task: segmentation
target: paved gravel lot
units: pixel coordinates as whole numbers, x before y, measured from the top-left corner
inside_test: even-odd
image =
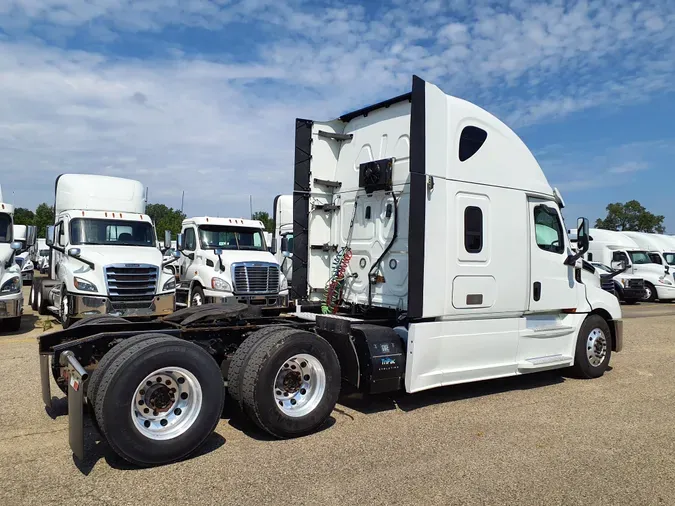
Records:
[[[202,452],[192,459],[165,467],[146,470],[133,469],[115,456],[90,426],[87,461],[75,462],[68,447],[65,402],[57,401],[58,415],[53,420],[43,409],[40,394],[36,337],[42,332],[38,318],[27,313],[21,333],[0,336],[0,362],[4,373],[0,379],[0,475],[0,504],[214,504],[223,505],[246,504],[533,504],[550,505],[595,504],[675,505],[675,305],[626,306],[625,350],[611,359],[612,370],[599,380],[583,381],[548,373],[435,390],[420,394],[342,399],[329,426],[317,434],[292,441],[270,440],[229,410]]]

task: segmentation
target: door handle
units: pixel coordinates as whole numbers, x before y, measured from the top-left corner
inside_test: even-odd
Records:
[[[539,282],[534,282],[533,287],[533,297],[535,301],[539,301],[540,300],[541,292],[541,283]]]

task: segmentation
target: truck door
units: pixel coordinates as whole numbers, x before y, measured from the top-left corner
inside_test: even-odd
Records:
[[[566,308],[575,308],[577,304],[577,283],[574,276],[574,267],[565,265],[564,262],[569,253],[562,221],[558,207],[552,202],[531,198],[529,202],[530,228],[530,283],[529,311],[533,312],[554,311]]]
[[[184,251],[181,256],[180,273],[180,279],[190,281],[195,277],[194,270],[191,268],[193,263],[196,258],[197,242],[195,227],[189,226],[183,230],[184,238]]]

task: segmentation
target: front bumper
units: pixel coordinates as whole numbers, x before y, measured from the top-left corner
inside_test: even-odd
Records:
[[[175,293],[168,293],[155,296],[151,299],[140,301],[118,300],[113,301],[106,297],[75,294],[68,294],[72,317],[77,318],[95,314],[109,314],[124,317],[147,317],[164,316],[172,313],[175,309]]]
[[[641,300],[645,297],[645,292],[644,288],[633,288],[627,287],[622,289],[623,298],[627,300]]]
[[[7,318],[20,317],[23,312],[23,295],[20,293],[4,298],[0,298],[0,318]]]
[[[228,304],[240,302],[249,305],[262,307],[268,309],[284,309],[288,307],[288,296],[277,294],[255,295],[240,295],[227,292],[222,292],[210,290],[204,290],[205,303],[221,303]]]
[[[622,351],[623,347],[623,320],[614,320],[614,326],[615,334],[614,338],[615,342],[615,349],[612,351],[618,352]]]

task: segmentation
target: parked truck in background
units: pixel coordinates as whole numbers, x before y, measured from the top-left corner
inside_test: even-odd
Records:
[[[578,252],[573,253],[562,219],[563,197],[549,184],[534,156],[512,130],[486,111],[414,76],[411,93],[323,122],[297,118],[295,132],[293,290],[299,296],[295,313],[265,318],[250,304],[207,304],[183,309],[153,322],[83,320],[77,328],[43,334],[38,340],[44,401],[51,403],[50,373],[68,394],[71,447],[78,458],[83,457],[82,403],[84,399],[113,451],[136,465],[151,466],[181,459],[195,451],[219,423],[227,388],[231,400],[262,429],[277,438],[297,437],[313,432],[328,420],[342,388],[372,393],[415,392],[441,386],[568,367],[582,378],[597,378],[607,371],[612,353],[623,349],[622,313],[617,298],[585,280],[582,257],[589,245],[588,220],[578,220]],[[205,236],[215,271],[227,262],[217,250],[231,244],[224,231]],[[185,230],[196,260],[200,223],[196,221]]]
[[[34,226],[18,225],[14,224],[14,241],[21,243],[21,248],[16,251],[14,259],[21,271],[21,279],[23,284],[33,284],[35,266],[33,262],[33,252],[35,249],[35,234],[36,230]]]
[[[275,229],[273,234],[271,250],[280,266],[281,271],[287,279],[292,290],[292,268],[293,246],[293,195],[279,195],[274,199],[273,208],[273,220],[275,224]]]
[[[107,176],[83,174],[63,174],[57,178],[55,188],[55,224],[48,228],[46,242],[51,251],[49,277],[37,279],[31,297],[31,305],[41,314],[56,314],[65,328],[86,315],[115,315],[127,318],[151,318],[169,314],[175,310],[175,278],[164,266],[162,251],[158,248],[155,228],[149,216],[145,212],[144,188],[139,181]]]
[[[23,300],[21,274],[21,268],[14,259],[17,253],[27,246],[31,246],[35,236],[35,227],[27,227],[26,236],[23,243],[15,239],[13,220],[14,208],[11,204],[3,202],[2,191],[0,186],[0,331],[17,331],[20,327],[23,310]]]
[[[267,310],[279,311],[288,307],[288,286],[286,278],[279,270],[279,265],[268,249],[264,236],[264,226],[261,221],[236,218],[212,217],[191,217],[183,221],[182,230],[177,239],[177,248],[181,255],[178,261],[180,282],[177,288],[177,307],[197,306],[207,303],[225,303],[240,302],[259,306]]]
[[[589,262],[598,262],[609,266],[614,270],[621,270],[625,269],[624,273],[638,276],[644,280],[645,301],[653,301],[657,299],[662,301],[675,300],[675,281],[669,267],[652,262],[647,250],[639,246],[631,237],[621,232],[592,228],[590,232],[590,243],[586,258]]]
[[[653,263],[659,264],[665,266],[670,266],[670,270],[675,274],[675,245],[670,237],[664,235],[642,232],[622,231],[621,233],[630,238],[639,246],[647,251]]]

